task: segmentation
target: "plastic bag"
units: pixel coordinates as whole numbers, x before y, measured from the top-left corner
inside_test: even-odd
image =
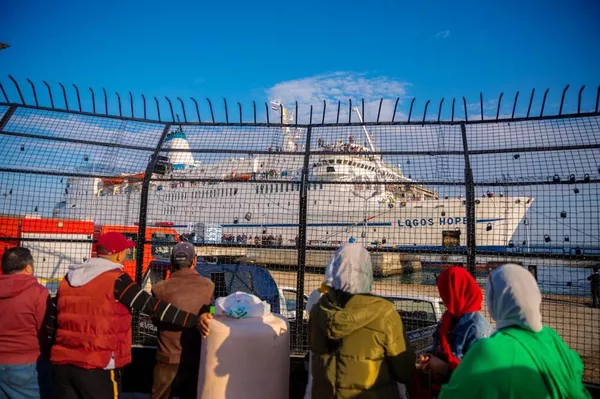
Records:
[[[224,315],[238,319],[246,318],[259,317],[270,313],[270,305],[251,294],[240,292],[236,292],[226,297],[217,298],[215,302],[215,315]]]

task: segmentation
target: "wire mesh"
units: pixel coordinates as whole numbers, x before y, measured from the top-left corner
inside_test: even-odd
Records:
[[[502,218],[511,221],[503,228],[492,222],[478,237],[478,246],[488,236],[503,241],[499,248],[482,248],[477,260],[489,264],[518,263],[532,271],[536,277],[543,296],[542,313],[544,324],[554,328],[569,345],[580,353],[585,365],[585,381],[600,383],[600,313],[592,305],[590,277],[592,267],[598,263],[600,237],[599,176],[600,147],[598,143],[599,119],[595,117],[533,122],[529,121],[468,126],[469,151],[476,187],[476,196],[483,201],[491,196],[492,206],[499,210]]]
[[[13,245],[23,245],[33,250],[37,276],[53,293],[70,265],[94,255],[94,243],[101,232],[118,231],[139,243],[126,260],[125,270],[148,290],[169,275],[169,254],[174,243],[186,240],[196,245],[199,272],[215,282],[215,297],[241,291],[257,294],[290,321],[293,353],[306,353],[307,296],[322,284],[327,263],[336,248],[348,242],[361,242],[372,254],[375,277],[373,292],[394,301],[413,345],[419,351],[432,347],[432,334],[444,310],[436,285],[436,277],[449,265],[469,266],[483,290],[490,270],[505,262],[520,263],[535,275],[543,295],[542,313],[546,324],[556,329],[585,362],[585,382],[600,383],[600,310],[592,307],[591,267],[600,262],[599,199],[599,115],[560,117],[533,120],[421,123],[374,123],[290,124],[282,107],[268,112],[268,123],[233,123],[234,115],[226,114],[232,123],[215,123],[212,102],[209,110],[201,110],[207,122],[178,122],[162,123],[17,105],[0,105],[0,193],[1,197],[0,252]],[[156,329],[147,315],[136,316],[134,345],[154,346]],[[146,103],[135,115],[146,115]]]

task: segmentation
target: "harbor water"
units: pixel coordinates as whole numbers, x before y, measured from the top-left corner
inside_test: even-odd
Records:
[[[590,296],[590,284],[587,278],[591,273],[591,269],[587,268],[579,268],[559,266],[538,266],[537,270],[538,284],[542,293],[547,294],[575,296]],[[377,281],[404,284],[435,285],[437,276],[442,272],[442,268],[428,267],[424,266],[421,270],[417,270],[411,273],[377,279]],[[488,272],[484,270],[477,270],[475,274],[476,280],[481,287],[485,289]]]

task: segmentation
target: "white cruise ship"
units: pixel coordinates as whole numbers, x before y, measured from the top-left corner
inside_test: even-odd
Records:
[[[464,197],[442,198],[433,190],[405,176],[398,167],[387,164],[382,156],[368,154],[376,151],[371,134],[363,127],[365,142],[362,146],[354,136],[331,144],[318,139],[320,154],[311,156],[307,208],[307,242],[312,245],[339,245],[354,239],[368,246],[439,249],[466,245],[466,215]],[[167,174],[153,177],[172,181],[152,181],[148,201],[148,225],[158,222],[172,223],[181,233],[190,233],[200,226],[215,226],[223,236],[217,241],[289,245],[294,245],[298,234],[300,181],[303,157],[286,155],[281,152],[300,151],[298,143],[301,131],[291,125],[294,115],[283,108],[285,126],[282,130],[281,146],[269,153],[205,164],[194,160],[185,132],[179,127],[167,135],[164,147],[169,165]],[[90,178],[69,178],[63,200],[55,210],[55,216],[77,219],[92,219],[98,224],[134,225],[138,221],[142,174],[122,174],[112,179]],[[476,198],[476,241],[478,247],[486,249],[503,249],[507,247],[514,233],[533,201],[531,197],[511,197],[489,194]],[[219,182],[203,182],[190,179],[219,179]],[[385,184],[371,184],[375,181],[390,181]]]

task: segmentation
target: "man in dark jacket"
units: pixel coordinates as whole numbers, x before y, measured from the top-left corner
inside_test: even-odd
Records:
[[[168,399],[174,394],[183,399],[196,398],[201,338],[197,329],[185,329],[156,321],[158,328],[158,346],[152,393],[152,399]],[[214,289],[214,284],[208,279],[200,276],[195,269],[197,259],[194,246],[186,241],[173,246],[171,257],[171,277],[156,284],[153,288],[153,295],[162,301],[169,302],[183,310],[195,314],[207,312],[212,301]]]
[[[599,265],[595,265],[593,268],[593,272],[587,279],[590,283],[591,287],[592,303],[592,307],[597,308],[595,307],[600,307],[600,276]]]
[[[98,258],[92,258],[81,264],[70,265],[67,275],[60,284],[57,297],[57,320],[56,339],[51,352],[51,360],[53,367],[56,396],[61,399],[93,399],[118,398],[121,387],[120,381],[122,368],[131,362],[132,324],[131,310],[136,310],[147,314],[160,321],[186,327],[198,326],[204,330],[205,324],[194,314],[183,311],[168,303],[156,299],[146,292],[125,273],[122,265],[129,251],[135,244],[120,233],[108,233],[99,237],[97,244]]]
[[[34,276],[34,261],[30,251],[25,248],[18,247],[7,250],[2,257],[2,275],[0,275],[0,398],[52,398],[52,384],[48,357],[48,353],[53,336],[53,325],[55,314],[55,309],[48,291]]]

